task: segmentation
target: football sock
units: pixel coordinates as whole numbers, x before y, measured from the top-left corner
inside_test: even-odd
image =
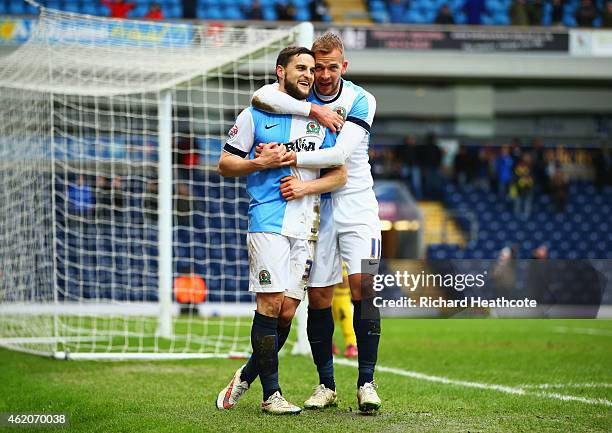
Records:
[[[288,337],[291,329],[291,323],[286,327],[281,327],[280,324],[277,328],[278,336],[278,350],[280,353],[280,351],[284,345],[287,340]]]
[[[316,364],[319,375],[319,382],[329,389],[335,390],[332,348],[332,342],[334,329],[334,325],[331,307],[323,309],[308,309],[307,329],[308,339],[310,344],[314,362]]]
[[[242,370],[240,378],[241,381],[245,381],[250,384],[255,381],[259,373],[258,374],[256,359],[254,353],[253,353]],[[291,327],[291,323],[286,327],[277,326],[278,338],[278,351],[280,352],[286,341],[290,332]]]
[[[278,379],[278,333],[277,329],[278,323],[278,318],[270,317],[255,312],[251,333],[251,342],[254,356],[256,359],[257,370],[259,374],[263,390],[263,399],[264,401],[277,391],[281,391]]]
[[[353,301],[354,311],[353,324],[357,340],[358,354],[358,368],[359,372],[357,386],[362,386],[367,382],[373,381],[381,330],[380,321],[380,314],[378,308],[373,305],[373,298],[360,301]],[[361,317],[363,313],[365,318]]]

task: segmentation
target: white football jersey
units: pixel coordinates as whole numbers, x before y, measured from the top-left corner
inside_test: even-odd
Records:
[[[370,139],[370,132],[376,109],[376,101],[374,96],[359,86],[349,81],[341,79],[339,92],[336,96],[330,99],[317,95],[316,90],[312,92],[308,100],[319,105],[326,105],[343,117],[346,122],[353,122],[366,130],[367,134],[352,153],[346,163],[348,178],[347,182],[344,186],[332,193],[332,195],[339,195],[371,189],[373,185],[368,151]]]

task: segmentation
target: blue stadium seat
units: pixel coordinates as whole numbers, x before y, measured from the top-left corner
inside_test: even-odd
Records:
[[[223,19],[223,12],[220,8],[216,6],[211,6],[213,7],[209,7],[206,13],[206,18],[208,19],[219,20]]]
[[[240,20],[244,19],[244,16],[241,10],[237,7],[230,7],[225,10],[225,18],[229,20]]]
[[[262,13],[263,19],[269,21],[273,21],[277,20],[277,15],[275,10],[273,6],[264,7],[263,1],[262,3]]]
[[[304,7],[300,7],[296,9],[296,20],[299,21],[309,21],[310,19],[310,12],[308,8]]]
[[[7,7],[8,13],[21,15],[26,14],[26,11],[25,2],[17,0],[13,0],[8,3]]]

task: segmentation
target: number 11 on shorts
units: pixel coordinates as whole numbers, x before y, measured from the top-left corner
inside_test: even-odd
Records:
[[[380,259],[381,257],[381,239],[373,238],[371,240],[371,254],[370,258],[376,259]]]

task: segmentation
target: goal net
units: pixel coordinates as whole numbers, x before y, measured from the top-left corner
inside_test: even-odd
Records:
[[[77,358],[184,357],[226,356],[250,351],[249,335],[253,298],[248,291],[248,264],[246,239],[248,200],[242,179],[220,179],[215,167],[228,130],[260,84],[274,80],[274,62],[280,49],[292,44],[309,45],[313,27],[306,25],[283,29],[235,28],[212,22],[200,25],[121,20],[79,15],[42,8],[30,40],[0,62],[0,345],[32,353]]]

